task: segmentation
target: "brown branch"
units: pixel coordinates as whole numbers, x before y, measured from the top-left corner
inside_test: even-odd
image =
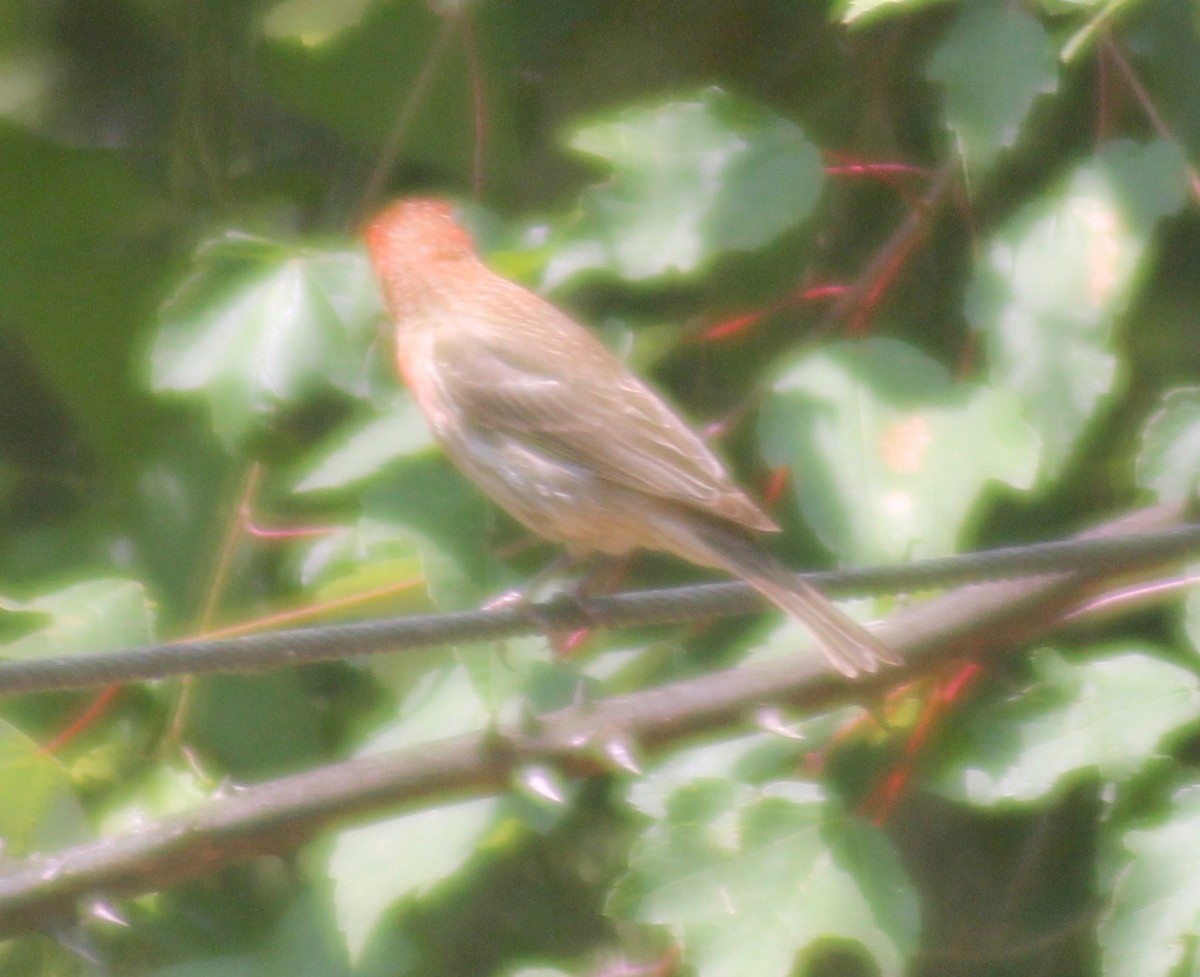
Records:
[[[157,824],[48,855],[11,863],[0,879],[0,938],[40,929],[72,916],[76,902],[85,896],[120,897],[170,887],[251,858],[290,852],[320,832],[385,814],[506,791],[514,773],[530,763],[549,764],[568,776],[590,776],[613,769],[604,749],[612,743],[627,743],[646,755],[677,745],[698,733],[748,724],[765,707],[785,704],[802,712],[815,712],[876,695],[950,656],[999,654],[1050,629],[1067,610],[1114,582],[1129,583],[1129,571],[1089,570],[968,586],[895,614],[880,628],[880,637],[905,655],[908,664],[851,683],[832,673],[818,656],[798,655],[724,671],[546,715],[535,723],[455,737],[385,754],[348,761],[253,786]],[[1116,520],[1086,535],[1114,535],[1169,527],[1183,520],[1182,506],[1162,506]]]

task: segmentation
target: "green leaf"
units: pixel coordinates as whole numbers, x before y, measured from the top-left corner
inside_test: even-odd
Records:
[[[326,44],[344,30],[357,25],[366,12],[378,0],[341,0],[333,5],[324,0],[283,0],[271,8],[264,18],[262,26],[264,37],[274,40],[290,39],[298,42],[306,48],[315,48]]]
[[[298,770],[326,757],[328,729],[321,703],[314,697],[301,672],[293,670],[260,675],[232,675],[201,676],[195,681],[185,728],[188,742],[220,763],[221,768],[242,781]]]
[[[70,780],[61,763],[41,749],[38,744],[7,722],[0,720],[0,837],[3,841],[5,858],[17,858],[41,852],[53,851],[90,837],[84,812],[71,787]]]
[[[1140,977],[1155,977],[1194,972],[1194,966],[1179,967],[1186,960],[1190,964],[1200,932],[1200,847],[1195,842],[1200,833],[1200,787],[1192,786],[1177,791],[1162,822],[1143,830],[1123,831],[1120,835],[1110,832],[1109,841],[1116,866],[1108,909],[1100,920],[1097,932],[1103,975],[1136,974]]]
[[[386,411],[328,439],[297,480],[294,491],[298,493],[335,490],[351,487],[376,475],[392,461],[431,449],[433,442],[427,425],[410,396],[395,401]]]
[[[144,770],[133,783],[127,778],[121,785],[121,790],[109,799],[110,803],[99,813],[98,828],[100,834],[106,836],[135,831],[156,819],[194,809],[212,798],[212,784],[192,765],[173,766],[164,762],[155,767]]]
[[[745,766],[747,760],[767,748],[775,748],[781,743],[776,737],[765,733],[756,733],[680,750],[649,769],[647,776],[630,782],[627,801],[636,809],[648,817],[658,819],[665,816],[673,798],[682,790],[698,782],[745,781]],[[814,783],[808,787],[813,801],[825,799],[822,788]],[[800,748],[799,743],[790,742],[781,744],[791,753]]]
[[[1028,690],[994,703],[975,714],[937,780],[942,792],[976,805],[991,806],[1042,800],[1067,781],[1089,773],[1117,782],[1136,774],[1167,748],[1163,741],[1200,716],[1200,682],[1192,672],[1132,650],[1112,646],[1100,657],[1075,665],[1046,650],[1034,656],[1036,678]]]
[[[37,130],[48,114],[47,108],[53,95],[57,71],[57,66],[50,38],[29,36],[13,39],[0,32],[0,118]]]
[[[672,272],[691,273],[725,252],[754,250],[769,243],[811,215],[824,179],[819,155],[798,126],[751,103],[742,102],[714,87],[690,97],[621,110],[573,130],[567,141],[572,148],[611,164],[610,179],[586,192],[582,200],[583,218],[553,257],[545,275],[552,284],[588,268],[602,268],[628,280],[650,279]]]
[[[1195,564],[1191,564],[1186,570],[1186,578],[1189,585],[1184,593],[1183,604],[1183,628],[1193,652],[1200,653],[1200,589],[1194,585],[1200,570]]]
[[[302,889],[271,926],[248,952],[233,954],[226,947],[214,948],[211,956],[184,958],[175,963],[143,971],[144,977],[265,977],[269,975],[287,975],[291,977],[350,977],[353,972],[329,917],[329,913],[320,894]]]
[[[1060,470],[1092,416],[1115,385],[1117,360],[1112,348],[1113,325],[1133,293],[1156,222],[1181,207],[1187,197],[1183,161],[1177,146],[1161,141],[1143,147],[1122,141],[1104,147],[1093,160],[1076,170],[1061,189],[1024,207],[984,245],[982,259],[968,290],[966,313],[972,325],[984,335],[988,347],[990,380],[1020,396],[1024,413],[1043,438],[1045,449],[1042,474],[1050,478]]]
[[[280,917],[254,955],[257,965],[254,974],[275,974],[293,977],[350,977],[352,970],[330,915],[324,893],[308,889],[299,893]]]
[[[439,607],[454,609],[475,606],[497,588],[492,575],[497,567],[489,557],[487,542],[491,520],[487,503],[468,481],[439,456],[422,454],[413,456],[390,468],[386,477],[378,480],[365,495],[363,502],[364,516],[406,531],[417,539],[429,592]]]
[[[424,593],[424,581],[418,540],[412,532],[391,522],[365,517],[348,526],[339,528],[298,548],[296,553],[298,583],[322,600],[335,599],[385,586],[390,583],[416,582],[422,585],[419,589]],[[423,610],[429,610],[429,602],[423,597],[403,601],[412,611],[418,606]]]
[[[216,432],[228,446],[242,443],[282,407],[293,406],[304,396],[336,385],[352,391],[361,389],[368,344],[379,308],[378,292],[364,258],[356,251],[302,251],[279,242],[228,234],[204,244],[195,258],[196,270],[163,308],[161,328],[152,351],[152,382],[159,391],[202,392],[211,412]]]
[[[887,17],[910,15],[932,5],[945,3],[949,0],[841,0],[835,5],[841,21],[849,25],[860,26],[867,24],[873,24]]]
[[[1195,495],[1200,474],[1200,386],[1169,390],[1163,397],[1159,407],[1146,422],[1137,459],[1137,482],[1143,487],[1153,489],[1161,501],[1186,499]]]
[[[357,961],[381,917],[398,902],[425,892],[461,871],[496,820],[499,801],[489,798],[427,809],[338,834],[327,867],[333,884],[335,913],[352,959]],[[464,668],[456,667],[426,673],[399,710],[403,719],[373,736],[357,755],[374,755],[482,728],[489,716],[475,696]]]
[[[651,826],[631,852],[629,873],[618,883],[607,908],[611,915],[666,926],[682,946],[684,961],[702,977],[772,977],[793,974],[797,956],[818,939],[831,938],[858,941],[876,958],[883,972],[895,972],[916,943],[915,899],[899,864],[882,837],[877,839],[876,858],[868,868],[843,830],[833,827],[829,803],[813,797],[810,787],[779,782],[761,793],[726,781],[700,781],[680,790],[672,799],[665,819]],[[855,871],[866,867],[879,883],[872,892],[863,887]]]
[[[830,345],[787,364],[761,409],[757,429],[763,455],[773,465],[789,468],[796,504],[825,544],[842,558],[854,563],[888,562],[952,552],[986,486],[992,479],[1023,488],[1031,482],[1037,461],[1037,440],[1018,415],[1018,403],[1007,391],[952,381],[941,366],[908,345],[889,339],[869,339],[861,342]]]
[[[259,977],[263,972],[263,962],[252,955],[219,954],[209,957],[187,958],[161,968],[147,972],[149,977]]]
[[[1054,92],[1057,86],[1056,53],[1047,33],[1038,20],[1020,8],[970,2],[962,6],[953,24],[931,56],[927,70],[928,79],[944,87],[947,123],[972,178],[978,179],[1003,150],[1013,146],[1034,101],[1040,95]]]
[[[45,615],[46,625],[13,641],[0,645],[0,657],[16,659],[99,652],[148,644],[154,638],[154,611],[142,585],[133,581],[113,578],[91,580],[25,601],[0,598],[0,611]]]
[[[131,368],[153,322],[153,304],[163,292],[162,276],[172,249],[164,227],[164,207],[161,191],[148,184],[136,166],[116,152],[64,148],[0,124],[0,169],[7,185],[23,190],[0,195],[0,327],[33,362],[38,376],[59,401],[72,440],[78,437],[114,470],[128,466],[152,435],[157,419]],[[22,20],[37,20],[30,12]]]

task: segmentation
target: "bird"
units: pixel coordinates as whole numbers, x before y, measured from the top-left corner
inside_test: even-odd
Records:
[[[764,549],[758,534],[778,532],[779,527],[738,485],[708,445],[656,391],[632,372],[588,329],[536,293],[488,268],[447,200],[427,197],[399,198],[383,208],[365,227],[367,248],[393,329],[396,366],[443,452],[462,473],[511,516],[539,536],[564,545],[572,556],[660,551],[743,579],[779,608],[806,626],[831,664],[849,678],[901,661],[891,649]]]

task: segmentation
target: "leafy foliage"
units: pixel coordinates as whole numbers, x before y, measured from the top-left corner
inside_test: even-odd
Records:
[[[783,472],[778,552],[794,564],[892,562],[1067,532],[1124,506],[1194,495],[1200,463],[1200,366],[1195,77],[1200,31],[1184,0],[1151,5],[850,0],[834,5],[702,0],[671,4],[281,0],[270,4],[20,1],[0,15],[0,165],[11,188],[0,200],[0,655],[15,659],[104,651],[231,626],[268,628],[282,615],[399,614],[471,607],[531,576],[549,557],[447,465],[393,372],[377,290],[355,231],[386,194],[444,193],[459,202],[486,259],[509,276],[553,294],[701,423],[711,421],[748,487]],[[446,798],[310,842],[295,862],[261,862],[86,915],[81,930],[0,943],[0,973],[542,974],[612,972],[783,975],[833,972],[1165,974],[1194,969],[1198,597],[1180,605],[1110,622],[989,669],[929,736],[922,718],[944,690],[920,683],[890,698],[886,731],[851,710],[780,720],[799,739],[726,731],[628,772],[578,782],[535,764],[496,799]],[[0,833],[6,857],[42,856],[191,808],[235,783],[423,744],[745,660],[809,652],[796,625],[723,625],[596,635],[569,661],[534,639],[196,682],[182,713],[175,682],[126,689],[86,728],[59,740],[90,701],[83,695],[32,695],[0,703]],[[665,561],[642,564],[639,580],[664,585],[691,571]],[[890,809],[870,802],[908,775]],[[954,174],[952,191],[930,200],[940,174]]]

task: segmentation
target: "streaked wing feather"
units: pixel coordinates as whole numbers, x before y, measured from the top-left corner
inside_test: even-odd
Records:
[[[730,479],[723,466],[702,441],[652,390],[626,370],[596,339],[572,336],[577,347],[566,357],[559,348],[547,355],[547,344],[497,344],[480,331],[463,330],[437,349],[443,380],[464,420],[499,433],[536,442],[548,454],[590,468],[616,483],[697,508],[754,529],[769,531],[778,528]],[[451,348],[461,341],[470,347]]]

